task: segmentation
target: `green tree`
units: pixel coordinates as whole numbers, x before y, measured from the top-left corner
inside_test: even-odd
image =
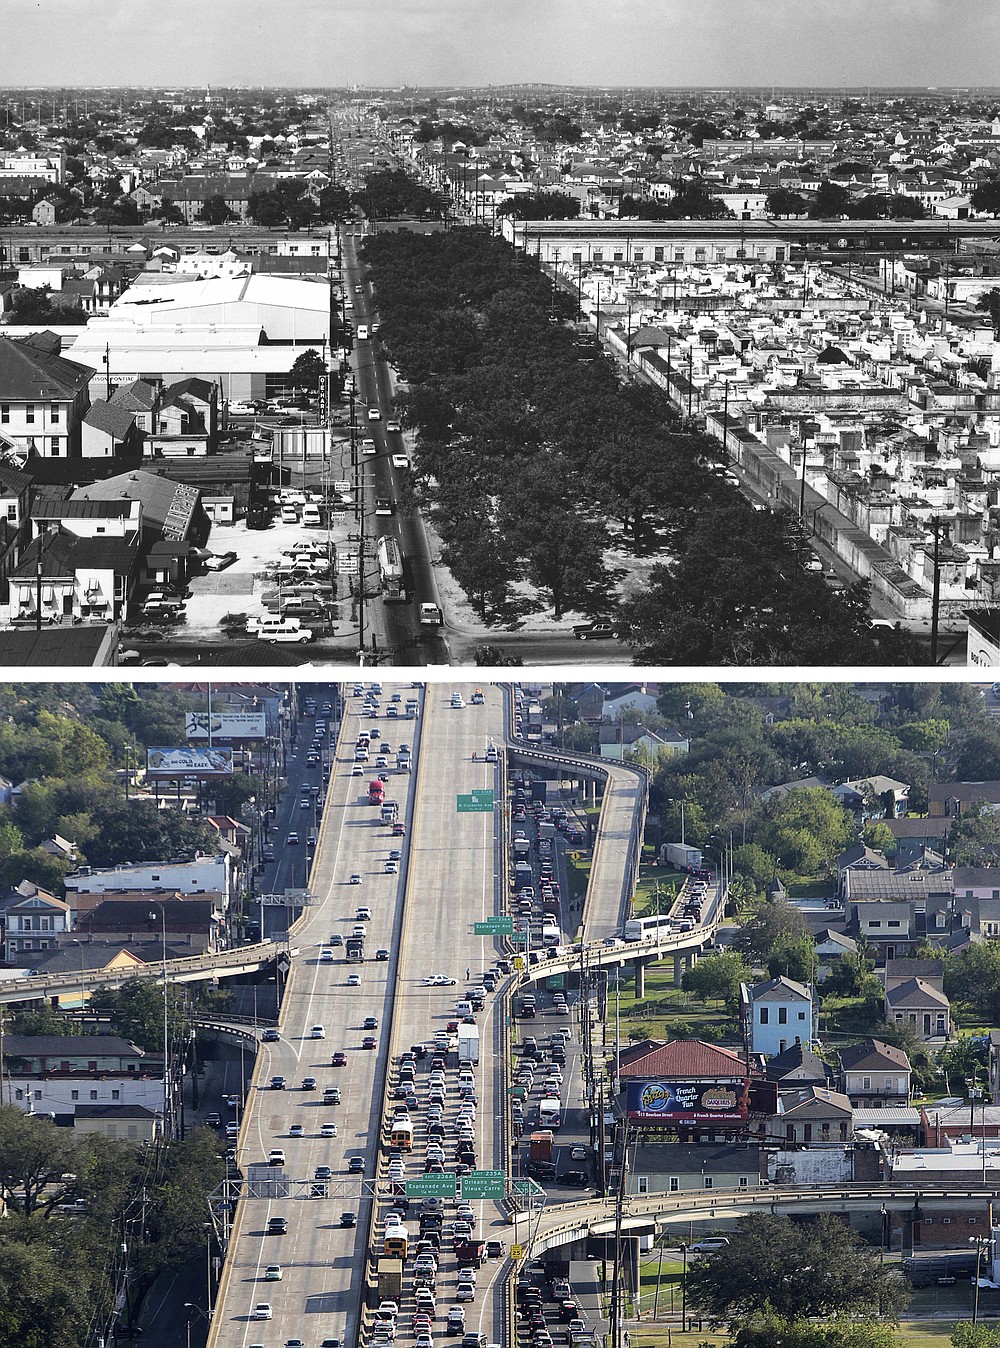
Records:
[[[809,208],[809,215],[813,218],[836,218],[847,215],[851,197],[848,189],[828,179],[822,179]]]
[[[94,992],[88,1006],[96,1012],[108,1012],[115,1033],[149,1052],[159,1052],[162,1056],[163,1038],[163,991],[152,980],[133,978],[117,989],[99,989]],[[167,1007],[168,1020],[167,1029],[170,1042],[177,1043],[186,1039],[187,1027],[183,991],[172,985],[168,990]],[[160,929],[158,922],[155,927],[157,934]]]
[[[895,836],[887,823],[883,820],[867,820],[864,825],[862,833],[865,844],[870,848],[889,856],[896,852],[896,843]]]
[[[1000,178],[990,177],[976,184],[970,195],[970,201],[974,210],[991,215],[995,217],[1000,213]]]
[[[806,1318],[795,1319],[782,1317],[769,1309],[743,1318],[733,1323],[732,1348],[812,1348],[896,1348],[896,1338],[890,1325],[873,1321],[852,1322],[840,1321],[830,1324],[818,1324]],[[955,1348],[988,1348],[985,1344],[974,1343]]]
[[[70,1173],[74,1142],[72,1133],[58,1127],[49,1119],[32,1115],[12,1104],[0,1104],[0,1196],[9,1209],[25,1217],[63,1201],[66,1185],[59,1179],[63,1174]]]
[[[1000,289],[993,287],[979,297],[976,303],[977,311],[988,313],[993,327],[995,339],[1000,340]]]
[[[326,372],[326,366],[318,352],[311,348],[302,352],[294,361],[290,371],[290,376],[295,387],[315,391]]]
[[[727,1246],[710,1258],[696,1258],[687,1275],[687,1302],[713,1319],[732,1322],[757,1314],[777,1314],[797,1321],[814,1317],[851,1319],[894,1318],[909,1298],[909,1290],[898,1269],[880,1263],[878,1251],[863,1245],[859,1236],[837,1216],[823,1215],[807,1225],[768,1215],[755,1215],[741,1219]]]
[[[954,1326],[950,1339],[953,1348],[1000,1348],[1000,1328],[990,1326],[982,1324],[974,1324],[970,1321],[957,1321]]]
[[[198,217],[202,222],[213,225],[220,225],[239,218],[228,206],[222,196],[212,196],[205,200]]]
[[[749,922],[738,930],[732,947],[765,962],[773,951],[785,947],[806,934],[806,924],[801,912],[785,899],[775,898],[763,902]]]
[[[800,874],[817,874],[848,846],[854,834],[853,816],[824,788],[795,788],[780,796],[772,798],[765,808],[765,821],[759,833],[759,841],[777,856],[783,865]]]
[[[716,1000],[724,1003],[733,1010],[739,1005],[740,983],[752,981],[752,971],[738,952],[729,950],[703,956],[684,974],[682,986],[685,992],[690,992],[701,1001]]]
[[[778,859],[757,843],[740,845],[733,854],[733,862],[735,870],[748,877],[757,890],[764,891],[776,877],[778,869]]]
[[[768,215],[781,217],[800,216],[806,214],[806,202],[804,197],[800,194],[783,187],[778,187],[768,192],[765,201],[765,208]]]
[[[1000,815],[990,806],[984,802],[974,802],[952,821],[949,839],[950,857],[958,866],[987,867],[1000,864]]]
[[[816,953],[815,944],[810,934],[805,934],[777,942],[772,948],[766,960],[766,969],[770,978],[783,976],[804,984],[809,984],[815,981],[818,973],[818,957]]]

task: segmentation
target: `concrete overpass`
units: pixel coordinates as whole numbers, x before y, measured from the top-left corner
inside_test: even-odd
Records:
[[[66,971],[56,974],[39,975],[0,981],[0,1003],[29,1005],[34,1002],[49,1001],[83,991],[88,993],[106,988],[118,988],[135,978],[162,983],[163,971],[162,962],[157,961],[147,964],[94,971]],[[167,961],[167,980],[172,983],[204,981],[253,973],[265,968],[283,954],[293,956],[298,952],[284,943],[269,940],[250,945]]]
[[[622,1205],[621,1229],[628,1236],[679,1225],[712,1224],[735,1220],[756,1213],[784,1216],[875,1214],[881,1211],[912,1211],[917,1205],[921,1213],[952,1212],[957,1204],[994,1204],[1000,1189],[988,1183],[964,1187],[954,1184],[897,1185],[890,1182],[883,1185],[802,1186],[782,1188],[765,1185],[749,1189],[626,1197]],[[525,1258],[536,1257],[549,1250],[596,1236],[614,1235],[617,1221],[616,1200],[594,1198],[522,1214],[517,1219],[518,1237],[525,1248]]]

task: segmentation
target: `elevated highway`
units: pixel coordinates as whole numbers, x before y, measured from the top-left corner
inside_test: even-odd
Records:
[[[85,972],[66,971],[56,974],[39,975],[0,982],[0,1002],[28,1004],[51,1000],[83,990],[88,993],[99,989],[119,987],[134,979],[162,982],[162,963],[155,961],[148,964]],[[188,983],[255,973],[272,963],[282,953],[297,954],[285,942],[272,940],[180,959],[167,960],[168,982]]]
[[[963,1187],[955,1184],[895,1185],[890,1181],[883,1185],[806,1186],[781,1188],[766,1185],[737,1190],[627,1197],[622,1204],[621,1223],[623,1233],[632,1235],[679,1225],[718,1224],[761,1212],[779,1216],[810,1216],[828,1213],[844,1215],[878,1213],[883,1207],[892,1212],[912,1211],[916,1206],[923,1214],[950,1213],[957,1204],[981,1203],[983,1207],[996,1201],[1000,1188],[978,1184]],[[538,1257],[543,1252],[595,1236],[613,1236],[618,1218],[614,1199],[585,1199],[578,1202],[554,1205],[519,1217],[519,1237],[526,1246],[526,1257]]]

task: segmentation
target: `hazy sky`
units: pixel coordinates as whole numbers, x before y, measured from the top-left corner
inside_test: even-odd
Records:
[[[547,82],[582,84],[757,85],[969,85],[999,83],[1000,0],[266,0],[0,0],[0,44],[3,84],[299,84],[304,85]]]

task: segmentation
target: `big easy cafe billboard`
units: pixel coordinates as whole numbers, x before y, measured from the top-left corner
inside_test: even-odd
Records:
[[[737,1081],[719,1082],[691,1081],[672,1082],[664,1081],[629,1081],[627,1085],[626,1110],[629,1120],[651,1123],[677,1124],[688,1123],[740,1123],[748,1120],[750,1084],[747,1079]]]

